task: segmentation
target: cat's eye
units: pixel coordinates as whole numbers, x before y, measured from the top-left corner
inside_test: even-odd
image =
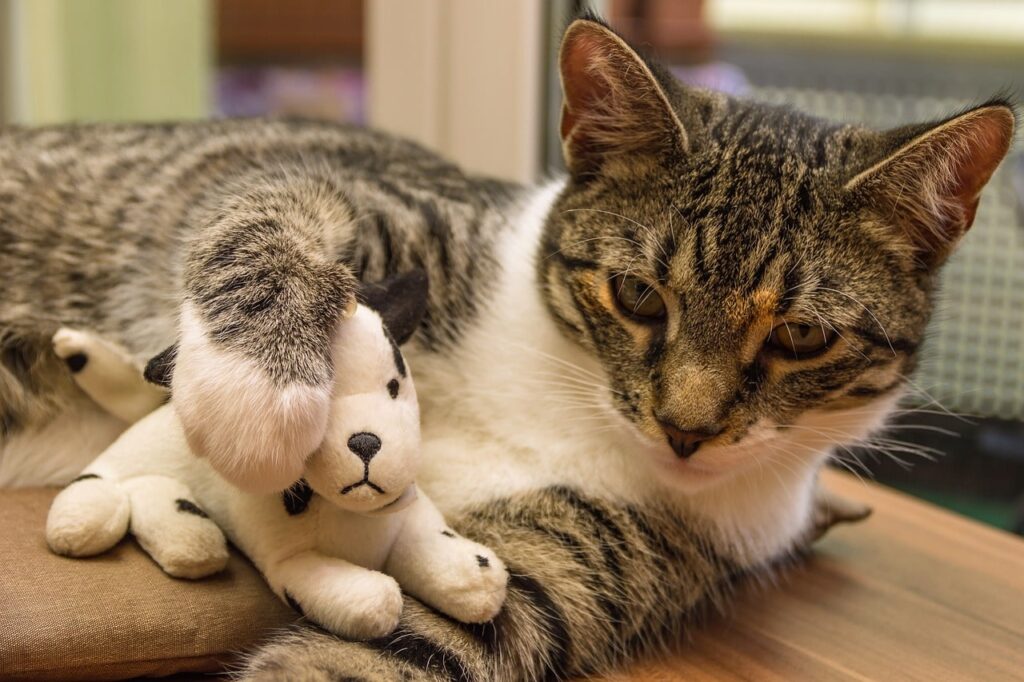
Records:
[[[769,346],[792,354],[797,358],[814,356],[827,349],[837,336],[835,331],[827,328],[823,325],[788,323],[783,323],[774,327],[767,342]]]
[[[652,286],[634,275],[617,275],[611,281],[612,293],[621,309],[629,316],[646,321],[658,321],[666,316],[666,307],[663,299]]]

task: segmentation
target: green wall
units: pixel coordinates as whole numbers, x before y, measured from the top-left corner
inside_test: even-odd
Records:
[[[7,34],[4,38],[7,74],[4,101],[8,118],[16,122],[35,124],[77,120],[151,120],[205,117],[210,111],[212,60],[212,14],[210,0],[7,0]]]

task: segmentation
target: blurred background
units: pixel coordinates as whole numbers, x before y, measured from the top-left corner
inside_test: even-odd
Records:
[[[606,0],[587,3],[571,0],[0,0],[0,122],[33,125],[67,121],[184,119],[215,116],[296,115],[369,124],[417,139],[475,170],[524,182],[560,171],[558,77],[553,68],[561,28],[582,3],[595,8],[634,43],[663,59],[684,82],[791,105],[831,118],[883,127],[942,116],[999,92],[1024,96],[1024,0]],[[840,453],[840,465],[989,523],[1024,534],[1024,156],[1019,143],[991,183],[964,247],[945,269],[942,302],[907,408],[875,448]]]

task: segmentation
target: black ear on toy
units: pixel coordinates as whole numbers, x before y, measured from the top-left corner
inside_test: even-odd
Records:
[[[359,300],[380,315],[392,336],[398,344],[403,344],[411,337],[418,327],[426,311],[428,302],[428,278],[423,270],[417,269],[406,273],[393,276],[376,283],[362,283],[358,296]]]
[[[151,383],[170,389],[171,382],[177,351],[177,344],[174,344],[152,358],[147,364],[144,370],[144,378]]]

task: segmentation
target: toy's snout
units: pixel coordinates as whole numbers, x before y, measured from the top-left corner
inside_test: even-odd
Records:
[[[382,495],[387,494],[386,490],[372,480],[370,468],[373,457],[381,451],[382,441],[376,434],[362,430],[348,438],[347,445],[349,451],[357,457],[363,464],[362,475],[360,479],[341,488],[340,494],[347,495],[365,486],[372,492]]]
[[[388,396],[370,395],[348,396],[333,403],[336,413],[329,426],[326,441],[307,463],[307,480],[316,491],[339,507],[356,512],[376,511],[390,504],[412,485],[419,467],[420,437],[417,408],[411,383],[405,386],[409,394],[406,399],[392,399]]]

